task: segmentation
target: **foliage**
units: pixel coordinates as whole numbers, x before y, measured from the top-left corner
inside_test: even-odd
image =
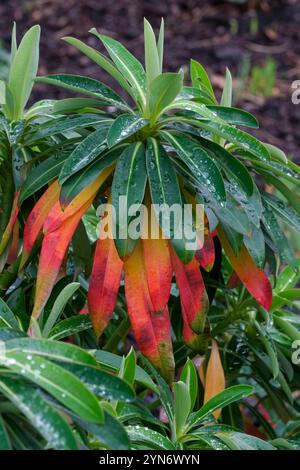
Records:
[[[270,450],[299,447],[299,364],[292,360],[294,342],[299,340],[299,264],[286,234],[286,223],[297,233],[300,228],[299,169],[280,149],[259,141],[239,127],[258,128],[256,117],[232,106],[232,78],[228,69],[221,98],[218,102],[208,76],[201,64],[192,59],[190,66],[190,85],[181,70],[176,73],[163,72],[164,26],[162,21],[158,39],[145,19],[145,68],[120,42],[91,30],[106,50],[108,56],[73,38],[64,38],[112,76],[122,90],[120,94],[94,78],[62,73],[36,78],[38,64],[39,26],[31,27],[17,47],[15,26],[13,29],[9,78],[1,83],[0,150],[1,177],[0,276],[0,445],[7,449],[231,449]],[[112,202],[117,214],[123,213],[118,196],[126,196],[129,204],[191,205],[193,214],[197,203],[204,204],[204,241],[190,251],[185,238],[175,239],[175,223],[168,211],[157,213],[149,225],[162,235],[164,220],[171,225],[171,238],[142,238],[148,221],[141,216],[141,238],[129,237],[133,216],[125,211],[125,225],[117,227],[116,239],[100,238],[105,230],[105,216],[100,223],[96,214],[98,204]],[[26,109],[34,81],[61,87],[84,96],[39,102]],[[120,235],[125,226],[126,238]]]

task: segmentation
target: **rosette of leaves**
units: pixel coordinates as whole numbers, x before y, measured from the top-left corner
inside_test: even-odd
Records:
[[[110,126],[106,123],[84,137],[65,161],[56,180],[47,179],[51,184],[30,215],[24,228],[24,245],[21,266],[26,262],[41,229],[44,235],[38,271],[33,319],[40,315],[53,287],[71,239],[82,217],[99,195],[109,195],[117,213],[121,211],[118,202],[120,196],[126,196],[128,205],[153,204],[165,206],[202,203],[205,210],[205,241],[194,251],[187,249],[187,239],[174,239],[174,223],[167,211],[150,223],[158,225],[167,220],[171,227],[171,240],[145,238],[141,239],[121,238],[118,231],[115,240],[98,238],[88,296],[89,310],[97,336],[103,332],[113,314],[122,273],[125,272],[125,292],[129,316],[135,337],[143,354],[149,358],[168,380],[172,380],[173,370],[172,345],[168,306],[173,273],[179,289],[183,323],[182,334],[184,340],[192,349],[205,351],[209,327],[207,319],[208,297],[201,273],[212,270],[211,277],[220,275],[220,250],[223,249],[234,273],[255,300],[268,311],[272,302],[272,289],[264,268],[267,261],[271,267],[275,252],[283,261],[294,262],[294,255],[277,219],[287,219],[295,230],[300,229],[299,202],[287,187],[290,181],[300,186],[300,169],[277,148],[259,141],[240,127],[258,128],[257,119],[245,111],[231,107],[232,81],[228,70],[220,104],[216,98],[211,83],[203,67],[197,61],[191,60],[190,75],[192,86],[185,85],[182,71],[175,73],[163,72],[163,22],[157,41],[149,23],[145,19],[145,68],[119,41],[91,30],[105,48],[109,57],[74,38],[65,38],[66,42],[76,47],[114,78],[128,96],[128,101],[97,80],[77,75],[60,74],[38,78],[39,82],[55,85],[102,101],[101,110],[107,110],[102,119],[110,119]],[[264,184],[258,187],[255,181],[256,174],[264,182],[277,188],[277,195],[263,191]],[[124,226],[127,231],[133,218],[126,213]],[[71,109],[77,98],[69,101]],[[106,231],[103,223],[99,231]]]

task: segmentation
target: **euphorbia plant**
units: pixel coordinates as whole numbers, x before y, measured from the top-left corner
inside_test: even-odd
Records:
[[[24,231],[24,243],[21,268],[26,260],[41,230],[44,235],[38,271],[33,317],[40,315],[56,280],[68,246],[80,220],[99,194],[110,197],[118,213],[120,196],[126,196],[128,204],[163,204],[167,206],[202,203],[205,211],[205,242],[193,251],[187,248],[186,239],[175,239],[171,223],[171,240],[146,238],[138,240],[118,237],[98,240],[88,295],[89,310],[96,333],[99,337],[113,314],[122,273],[125,272],[125,292],[129,316],[134,334],[141,350],[170,381],[173,374],[172,344],[168,305],[173,273],[179,289],[183,322],[183,339],[193,350],[205,349],[205,338],[210,333],[207,319],[208,297],[200,269],[209,271],[220,258],[220,242],[235,274],[231,281],[240,280],[258,303],[268,310],[272,302],[272,289],[263,268],[276,249],[284,260],[293,260],[293,255],[277,221],[277,216],[288,219],[295,229],[300,229],[300,218],[296,211],[281,199],[258,188],[253,177],[258,174],[274,185],[289,203],[294,204],[284,180],[300,184],[299,168],[287,160],[284,154],[272,146],[264,144],[236,126],[258,127],[256,119],[247,112],[231,107],[231,77],[228,71],[221,101],[218,103],[206,72],[198,62],[192,60],[190,71],[192,86],[185,86],[183,72],[163,73],[163,22],[157,42],[150,24],[145,20],[145,67],[120,43],[93,30],[109,54],[109,58],[78,40],[71,38],[64,39],[80,50],[112,76],[129,96],[128,102],[104,84],[87,77],[63,74],[40,77],[38,81],[62,87],[97,99],[88,109],[94,113],[101,107],[97,129],[85,135],[63,164],[58,179],[52,182],[29,216]],[[76,113],[75,99],[69,102],[71,109]],[[127,228],[132,219],[126,214]],[[168,220],[169,214],[163,212],[163,218]],[[162,224],[158,216],[154,224]],[[100,233],[106,229],[101,223]]]

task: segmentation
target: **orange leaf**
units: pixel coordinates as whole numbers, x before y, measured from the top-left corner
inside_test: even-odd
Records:
[[[221,360],[217,343],[215,340],[212,340],[212,347],[211,352],[206,371],[205,384],[204,403],[208,402],[212,398],[223,391],[225,388],[225,377],[223,368]],[[219,409],[213,412],[213,414],[216,419],[218,419],[220,415],[222,410]]]
[[[158,312],[163,310],[167,304],[169,299],[172,279],[172,268],[168,240],[160,238],[161,239],[152,239],[143,239],[142,242],[144,259],[144,263],[147,281],[148,283],[149,293],[154,310]]]
[[[130,257],[124,264],[125,278],[125,292],[129,316],[134,334],[136,340],[142,353],[160,370],[162,374],[169,382],[173,380],[174,364],[171,336],[171,327],[167,307],[161,312],[156,312],[153,307],[150,297],[144,265],[142,245],[140,241]]]
[[[44,233],[48,233],[55,230],[70,217],[72,217],[81,207],[85,205],[87,201],[94,198],[97,193],[99,189],[108,177],[112,171],[113,166],[104,169],[93,182],[78,194],[70,203],[64,210],[61,206],[59,201],[54,206],[46,220],[44,226]]]
[[[55,204],[58,200],[60,189],[60,187],[57,181],[54,181],[49,187],[37,202],[29,215],[25,224],[23,236],[23,249],[22,256],[19,269],[22,269],[29,256],[35,242],[40,232],[49,213]]]
[[[18,220],[16,220],[13,227],[12,238],[12,242],[10,246],[8,255],[7,260],[7,264],[11,264],[15,262],[18,256],[19,248],[19,224]]]
[[[32,315],[35,318],[39,316],[49,297],[58,275],[67,249],[73,235],[81,218],[92,202],[91,198],[85,205],[81,207],[79,211],[73,214],[73,216],[68,218],[59,228],[46,234],[43,241],[42,246],[38,269],[38,273],[37,277],[35,299]]]
[[[223,248],[233,268],[237,275],[251,295],[256,299],[258,303],[262,305],[266,310],[270,309],[272,302],[272,288],[265,272],[256,265],[245,246],[243,245],[238,255],[235,255],[221,227],[219,225],[217,232]]]
[[[94,329],[98,337],[100,336],[107,325],[113,313],[117,298],[123,266],[123,261],[119,258],[113,238],[98,239],[97,243],[92,272],[89,286],[88,297],[88,302],[89,310]],[[103,233],[106,224],[101,224],[100,231]]]
[[[200,249],[196,251],[195,256],[198,261],[203,268],[207,271],[211,270],[214,264],[215,260],[215,249],[214,245],[213,238],[210,233],[208,233],[204,235],[204,241],[203,245]]]
[[[173,249],[171,249],[171,255],[172,263],[176,278],[176,280],[179,290],[182,309],[186,312],[187,320],[189,327],[196,333],[202,333],[205,327],[206,317],[208,309],[208,298],[200,270],[199,265],[194,257],[188,264],[183,264]]]

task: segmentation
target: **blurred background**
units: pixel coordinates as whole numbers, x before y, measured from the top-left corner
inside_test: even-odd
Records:
[[[166,37],[164,70],[174,71],[181,67],[188,68],[190,57],[200,61],[207,69],[218,94],[223,87],[225,68],[229,67],[234,77],[234,105],[242,107],[258,116],[261,127],[255,135],[282,148],[292,158],[300,163],[300,105],[292,104],[292,82],[300,78],[300,0],[136,0],[0,0],[0,77],[7,75],[8,54],[12,22],[16,20],[19,38],[29,26],[38,23],[42,26],[40,74],[60,72],[86,74],[112,85],[109,79],[97,66],[61,40],[62,36],[71,35],[86,41],[92,46],[102,48],[98,40],[87,33],[89,29],[94,26],[103,33],[122,41],[139,58],[143,61],[143,17],[147,17],[155,29],[159,27],[161,16],[165,19]],[[43,98],[57,98],[65,96],[67,92],[53,88],[44,88],[40,85],[35,87],[34,96],[35,100]]]

